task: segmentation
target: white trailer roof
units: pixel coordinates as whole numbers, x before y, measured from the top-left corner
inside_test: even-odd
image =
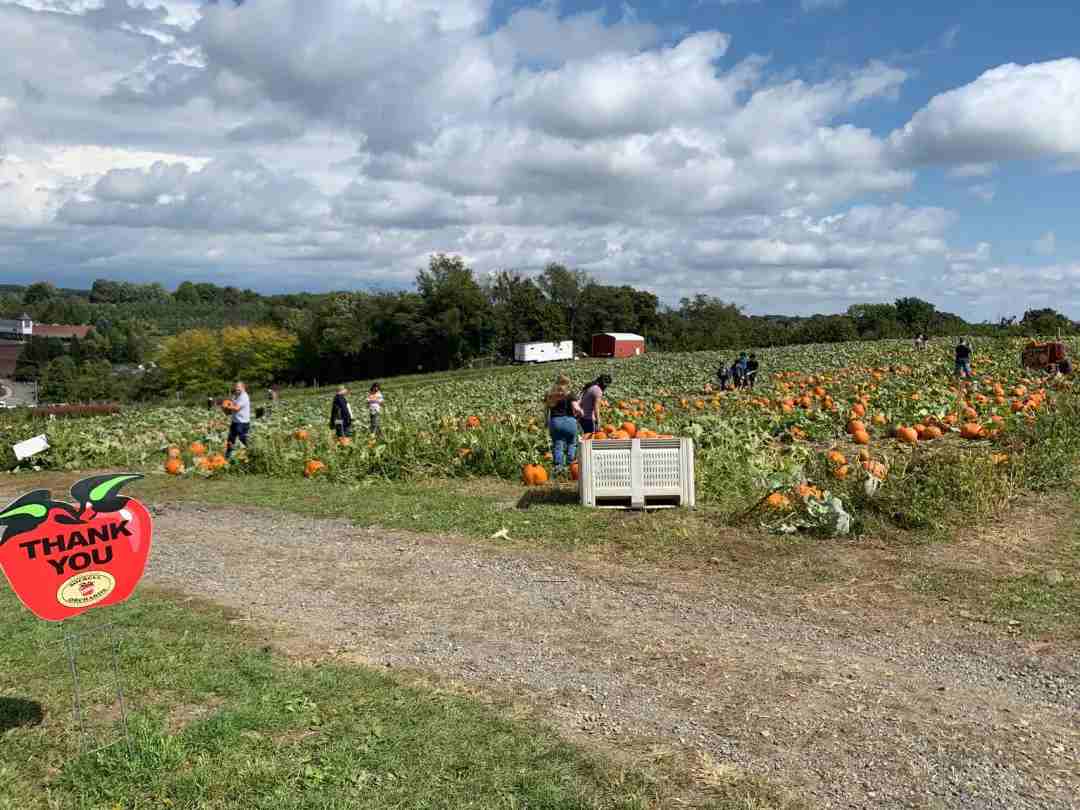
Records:
[[[612,337],[618,340],[643,341],[643,337],[639,335],[631,333],[602,333],[608,336]]]

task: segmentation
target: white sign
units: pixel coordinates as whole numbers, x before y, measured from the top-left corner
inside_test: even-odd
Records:
[[[14,452],[16,457],[19,461],[46,450],[49,446],[45,434],[41,434],[30,439],[18,443],[12,446]]]

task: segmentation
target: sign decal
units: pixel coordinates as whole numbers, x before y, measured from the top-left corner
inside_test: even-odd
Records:
[[[0,540],[0,566],[19,599],[40,619],[59,622],[93,608],[127,601],[144,572],[151,545],[152,523],[149,512],[139,500],[117,494],[124,485],[143,476],[118,473],[87,478],[73,485],[70,491],[78,506],[52,500],[48,490],[36,490],[21,497],[0,512],[0,525],[5,528]]]

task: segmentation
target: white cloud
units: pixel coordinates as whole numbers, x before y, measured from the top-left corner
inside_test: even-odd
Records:
[[[1054,232],[1049,231],[1034,242],[1033,247],[1036,253],[1046,256],[1053,255],[1056,251],[1056,237]]]
[[[607,282],[640,284],[669,301],[704,291],[735,299],[757,312],[841,309],[850,303],[919,293],[945,273],[989,272],[990,244],[956,249],[948,239],[959,214],[933,206],[914,208],[892,202],[913,186],[926,143],[950,140],[955,132],[928,128],[927,119],[958,105],[945,93],[914,118],[907,131],[886,138],[859,124],[860,104],[897,99],[908,73],[880,61],[812,82],[757,55],[731,60],[729,35],[720,31],[676,32],[643,22],[628,8],[613,22],[597,11],[561,16],[554,1],[516,10],[494,26],[489,0],[257,0],[201,5],[199,0],[111,0],[63,14],[32,11],[0,4],[0,27],[16,35],[8,50],[10,69],[0,73],[0,260],[8,273],[24,278],[47,266],[56,279],[84,285],[97,274],[156,279],[207,278],[272,289],[408,284],[433,251],[460,252],[481,271],[506,267],[535,269],[552,260],[579,266]],[[951,175],[977,190],[1002,156],[977,152],[949,162]]]
[[[1080,58],[1065,58],[1054,61],[1025,65],[1007,64],[985,72],[972,83],[936,96],[903,127],[892,133],[889,140],[898,157],[911,164],[969,164],[1021,159],[1057,159],[1074,162],[1080,158]]]
[[[971,185],[968,190],[971,194],[986,203],[992,202],[996,195],[996,187],[990,183]]]
[[[950,178],[959,179],[989,177],[995,172],[995,165],[991,163],[974,163],[972,164],[963,164],[950,168],[947,173]]]

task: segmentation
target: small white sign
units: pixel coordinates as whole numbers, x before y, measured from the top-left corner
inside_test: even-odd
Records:
[[[12,446],[14,452],[16,457],[19,461],[46,450],[49,446],[45,434],[42,434],[18,443]]]

